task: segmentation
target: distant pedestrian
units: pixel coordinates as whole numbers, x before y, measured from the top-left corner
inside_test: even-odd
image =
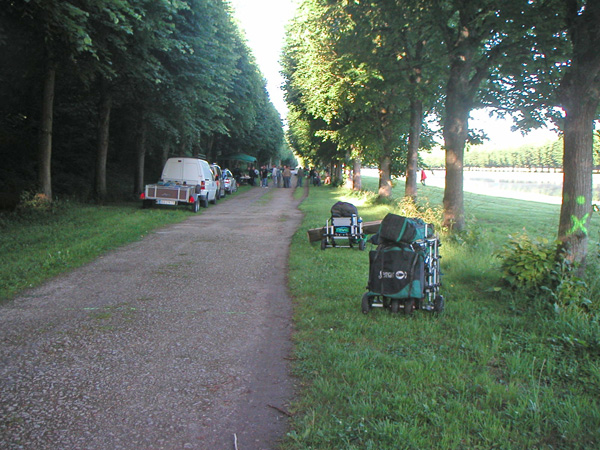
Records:
[[[320,186],[321,184],[321,178],[319,172],[316,170],[315,170],[312,178],[313,186]]]
[[[297,172],[297,187],[301,187],[303,186],[303,182],[304,172],[302,167],[298,167]]]
[[[427,176],[424,169],[421,169],[421,180],[422,185],[423,185],[427,184],[425,183]]]
[[[267,167],[266,166],[262,166],[261,171],[261,187],[263,187],[267,188],[268,186],[268,177],[269,171]]]
[[[255,186],[256,171],[255,170],[251,165],[248,171],[249,178],[248,182],[250,186]]]
[[[274,187],[280,187],[279,184],[279,171],[277,167],[273,165],[272,170],[272,179]]]
[[[291,171],[289,167],[288,166],[284,166],[283,175],[283,187],[286,188],[290,188],[291,186]]]

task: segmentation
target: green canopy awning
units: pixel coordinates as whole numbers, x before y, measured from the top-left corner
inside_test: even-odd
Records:
[[[233,160],[247,162],[252,163],[257,162],[257,159],[254,157],[243,153],[240,153],[236,154],[223,156],[223,159],[228,160]]]

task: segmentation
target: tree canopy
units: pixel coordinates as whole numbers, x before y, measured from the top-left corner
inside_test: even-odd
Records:
[[[0,68],[0,154],[3,160],[0,170],[0,189],[9,192],[36,191],[53,198],[54,193],[103,200],[108,196],[106,178],[110,180],[108,191],[123,193],[123,180],[132,183],[134,192],[142,188],[145,176],[157,177],[163,162],[169,155],[204,155],[212,161],[223,161],[227,155],[243,151],[265,162],[279,160],[286,147],[281,119],[268,97],[265,81],[225,0],[37,0],[23,2],[9,0],[0,12],[0,56],[5,63]]]

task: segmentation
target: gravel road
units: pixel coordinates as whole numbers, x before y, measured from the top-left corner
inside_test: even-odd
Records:
[[[287,428],[286,408],[293,392],[293,381],[287,371],[286,357],[291,348],[291,302],[286,289],[287,260],[290,240],[302,220],[292,189],[254,188],[217,204],[184,222],[155,231],[140,241],[116,250],[83,267],[29,291],[0,308],[0,449],[70,450],[77,449],[130,450],[178,449],[233,450],[235,440],[239,450],[274,449]]]

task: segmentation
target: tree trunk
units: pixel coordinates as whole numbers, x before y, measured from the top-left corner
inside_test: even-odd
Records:
[[[338,186],[342,185],[343,181],[342,162],[338,160],[334,166],[333,165],[334,169],[333,175],[334,175],[332,183],[336,186]]]
[[[112,96],[109,90],[107,81],[104,78],[101,82],[101,96],[99,105],[97,146],[94,191],[95,199],[100,203],[104,203],[107,194],[106,173],[106,168],[109,142],[110,120],[110,116],[112,104]]]
[[[56,66],[53,62],[49,62],[46,70],[44,82],[42,110],[40,136],[38,152],[38,182],[41,193],[45,195],[48,200],[52,200],[51,169],[52,141],[53,125],[53,109],[55,89],[56,71]]]
[[[392,193],[391,170],[391,166],[393,150],[397,141],[392,125],[392,114],[389,110],[384,108],[381,115],[381,129],[380,133],[381,139],[381,155],[379,160],[380,164],[379,166],[380,172],[378,196],[381,198],[390,198]]]
[[[136,145],[136,170],[134,180],[134,196],[137,198],[144,190],[144,180],[145,160],[146,150],[147,128],[146,120],[141,116],[138,130],[138,139]]]
[[[443,226],[459,231],[463,229],[465,224],[464,209],[463,174],[464,150],[468,136],[468,121],[472,95],[469,85],[469,73],[470,65],[465,63],[461,58],[457,57],[451,66],[449,79],[447,87],[446,110],[446,116],[443,133],[445,142],[446,160],[446,169],[445,188],[443,202]],[[465,60],[470,60],[465,55]]]
[[[584,270],[588,246],[588,230],[592,208],[593,137],[594,121],[600,100],[600,56],[597,50],[597,43],[600,39],[600,30],[597,25],[600,20],[600,4],[596,2],[589,2],[582,14],[578,9],[576,3],[569,3],[567,23],[569,24],[569,33],[573,43],[573,53],[572,62],[560,84],[560,95],[565,112],[563,168],[564,168],[563,197],[559,222],[558,237],[561,243],[559,251],[564,250],[568,260],[580,264],[580,273]]]
[[[414,99],[411,102],[411,106],[410,127],[407,160],[406,180],[405,189],[405,196],[417,200],[417,176],[418,154],[423,117],[423,106],[422,101]]]
[[[169,157],[171,148],[171,144],[168,142],[163,146],[161,154],[161,167],[164,167]]]
[[[353,161],[353,166],[352,185],[352,189],[356,191],[360,191],[362,188],[361,165],[361,159],[357,157]]]
[[[561,249],[565,250],[567,259],[577,263],[584,263],[587,254],[588,242],[588,231],[591,213],[592,188],[593,148],[593,122],[598,102],[591,105],[586,105],[586,98],[573,99],[573,107],[568,110],[565,118],[564,141],[564,161],[563,200],[560,215],[558,237],[561,242]]]
[[[187,154],[187,142],[184,138],[182,133],[181,135],[179,145],[179,151],[178,149],[179,154],[176,156],[186,156]]]
[[[378,194],[380,198],[390,198],[392,190],[391,175],[391,155],[385,155],[380,158],[380,170],[379,187]]]

